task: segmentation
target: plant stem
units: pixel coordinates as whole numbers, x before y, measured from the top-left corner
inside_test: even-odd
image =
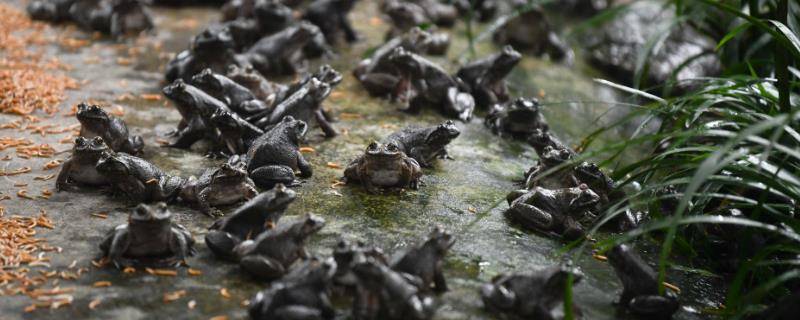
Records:
[[[779,106],[782,112],[788,112],[790,109],[790,88],[791,86],[789,72],[788,68],[790,56],[784,53],[784,48],[776,40],[775,47],[776,47],[774,56],[775,60],[775,73],[778,81],[777,83],[779,94]],[[777,20],[784,24],[787,24],[788,10],[788,0],[780,0],[777,9]]]

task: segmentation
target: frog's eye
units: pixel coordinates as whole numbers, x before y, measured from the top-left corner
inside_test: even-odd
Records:
[[[398,150],[398,146],[393,143],[391,143],[387,145],[387,150],[393,152],[399,151]]]
[[[75,145],[84,145],[86,141],[85,138],[81,137],[79,137],[75,139]]]
[[[162,202],[160,202],[157,204],[157,208],[161,210],[166,210],[167,207],[166,203]]]
[[[102,137],[98,136],[94,137],[92,142],[97,145],[103,144],[104,142]]]
[[[369,151],[373,151],[377,150],[379,146],[377,142],[373,142],[369,144],[367,148]]]

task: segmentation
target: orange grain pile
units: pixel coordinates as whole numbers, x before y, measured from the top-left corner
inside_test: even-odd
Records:
[[[37,110],[52,114],[58,111],[58,105],[65,99],[64,91],[68,89],[74,89],[78,87],[77,81],[57,71],[66,70],[70,68],[54,58],[46,58],[40,53],[29,50],[31,46],[49,43],[59,40],[47,38],[42,31],[45,27],[40,23],[31,21],[25,13],[6,4],[0,4],[0,34],[0,94],[0,112],[22,115],[30,114]]]

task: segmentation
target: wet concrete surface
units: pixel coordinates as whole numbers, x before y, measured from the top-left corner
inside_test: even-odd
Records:
[[[349,47],[339,48],[339,58],[327,61],[346,76],[326,103],[332,112],[358,114],[359,118],[342,117],[334,126],[349,134],[326,140],[318,129],[310,129],[307,144],[317,150],[305,156],[314,166],[314,176],[295,189],[300,197],[287,211],[288,219],[311,211],[327,219],[327,226],[309,241],[310,252],[327,257],[338,238],[358,239],[375,244],[390,254],[423,237],[434,225],[441,225],[458,237],[446,261],[445,272],[452,290],[435,298],[441,305],[435,319],[490,319],[494,317],[483,310],[478,293],[479,286],[501,272],[538,270],[559,262],[562,243],[514,228],[502,216],[505,195],[536,158],[534,151],[522,143],[499,139],[483,126],[481,113],[469,124],[461,124],[462,134],[448,149],[454,160],[438,162],[434,168],[425,170],[421,190],[385,195],[370,195],[358,186],[330,187],[342,174],[342,169],[327,167],[328,162],[343,166],[362,152],[369,140],[377,140],[406,125],[431,125],[445,120],[433,112],[411,115],[397,111],[397,106],[368,96],[349,72],[365,51],[380,44],[387,26],[377,16],[377,5],[372,1],[360,1],[351,17],[363,40]],[[189,276],[185,268],[179,269],[177,277],[158,277],[141,271],[127,275],[113,268],[95,268],[89,263],[100,255],[97,246],[108,230],[125,221],[133,204],[92,189],[57,192],[49,199],[26,200],[16,197],[17,183],[26,183],[30,194],[43,189],[54,190],[54,180],[34,181],[33,176],[57,173],[58,169],[43,172],[42,165],[52,159],[14,159],[0,163],[5,169],[31,165],[33,173],[2,178],[0,192],[13,198],[0,202],[9,214],[33,216],[45,209],[57,228],[39,232],[52,245],[63,247],[61,254],[50,253],[52,269],[63,270],[75,260],[78,267],[89,267],[91,271],[74,281],[61,281],[58,286],[75,288],[73,304],[57,310],[22,311],[31,301],[25,296],[0,296],[0,319],[200,319],[223,315],[236,320],[247,316],[242,303],[267,286],[241,274],[236,265],[215,260],[202,241],[212,219],[180,204],[172,205],[173,219],[189,228],[197,242],[198,254],[187,261],[192,268],[203,271],[201,276]],[[180,118],[169,102],[140,99],[140,94],[158,94],[163,86],[163,66],[171,55],[187,47],[190,37],[201,27],[220,18],[213,8],[155,8],[158,33],[118,45],[107,40],[93,41],[91,45],[74,51],[46,45],[47,52],[75,67],[69,74],[83,83],[79,90],[70,91],[58,114],[43,121],[65,127],[78,121],[62,115],[73,105],[87,99],[110,101],[124,107],[124,119],[135,134],[143,135],[146,145],[144,157],[171,173],[183,176],[197,175],[222,161],[205,158],[203,145],[186,151],[160,147],[156,141],[176,126]],[[590,77],[598,75],[580,63],[575,67],[562,66],[527,56],[510,78],[514,94],[541,97],[552,130],[571,144],[623,111],[603,102],[616,100],[614,93],[593,83]],[[619,319],[612,304],[621,287],[608,264],[583,257],[577,264],[587,277],[574,288],[575,298],[586,319]],[[721,298],[721,291],[710,278],[671,272],[669,280],[683,289],[681,299],[687,307],[675,319],[706,318],[693,312],[716,304]],[[462,26],[452,31],[455,39],[447,58],[435,59],[455,71],[460,54],[467,48]],[[5,130],[0,135],[24,137],[65,150],[71,145],[58,143],[70,134],[43,136]],[[335,297],[340,318],[349,318],[349,300],[343,297]],[[162,294],[186,289],[187,296],[165,304]],[[90,38],[88,34],[58,26],[50,32],[69,32],[73,37]],[[494,45],[480,43],[478,53],[488,53],[495,49]],[[112,287],[93,288],[95,281],[111,281]],[[0,114],[0,124],[14,120],[18,117]],[[97,212],[109,212],[107,220],[91,216]],[[135,96],[132,100],[116,101],[123,93]],[[92,311],[87,305],[96,299],[103,301]],[[131,58],[131,65],[119,65],[119,58]],[[228,299],[219,294],[224,287],[231,293]],[[194,310],[186,306],[190,300],[197,301]],[[613,142],[619,137],[604,137],[604,142]],[[138,54],[130,55],[131,48],[141,48]],[[23,8],[23,2],[13,1],[14,5]],[[14,152],[7,148],[0,156]],[[56,157],[66,159],[67,152]]]

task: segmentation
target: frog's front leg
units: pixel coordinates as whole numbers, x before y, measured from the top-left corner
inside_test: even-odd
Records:
[[[119,269],[134,265],[132,260],[125,258],[124,255],[130,244],[130,239],[127,228],[117,228],[114,232],[108,251],[107,256],[112,263]]]
[[[448,287],[443,273],[441,269],[441,267],[440,266],[438,271],[437,269],[434,274],[434,290],[437,292],[444,292],[448,291]]]
[[[210,188],[207,188],[199,192],[197,200],[199,208],[200,206],[200,211],[204,214],[210,217],[215,217],[214,212],[212,207],[208,199],[209,198]]]
[[[73,160],[70,158],[65,161],[62,165],[61,171],[59,173],[57,177],[55,185],[56,187],[56,191],[60,191],[65,189],[68,185],[68,184],[73,163]]]
[[[633,313],[643,315],[672,315],[679,307],[677,300],[673,297],[667,297],[659,295],[643,295],[641,296],[637,296],[630,300],[628,306]]]
[[[247,272],[261,279],[270,280],[280,278],[286,273],[286,269],[281,262],[266,256],[260,255],[249,255],[241,258],[240,263],[241,268]]]
[[[267,189],[271,189],[275,184],[280,183],[287,185],[292,185],[295,181],[295,176],[293,170],[289,166],[281,165],[268,165],[257,168],[250,173],[250,178],[260,187]]]
[[[304,157],[301,152],[297,151],[297,162],[298,168],[300,172],[299,176],[303,178],[308,178],[312,176],[313,174],[312,166],[310,164]]]
[[[428,168],[432,167],[432,163],[428,162],[425,156],[426,152],[425,148],[421,147],[415,147],[408,151],[408,156],[416,160],[420,166]]]
[[[164,262],[169,265],[177,267],[184,263],[187,257],[191,255],[188,241],[185,236],[185,234],[178,230],[173,227],[171,234],[171,238],[169,244],[169,250],[173,253],[173,257]]]
[[[328,138],[334,137],[338,135],[337,131],[333,127],[329,122],[321,108],[314,113],[317,123]]]
[[[446,101],[444,103],[445,112],[456,116],[460,120],[468,123],[472,116],[475,106],[475,99],[468,93],[459,92],[457,87],[449,87],[447,91]]]

